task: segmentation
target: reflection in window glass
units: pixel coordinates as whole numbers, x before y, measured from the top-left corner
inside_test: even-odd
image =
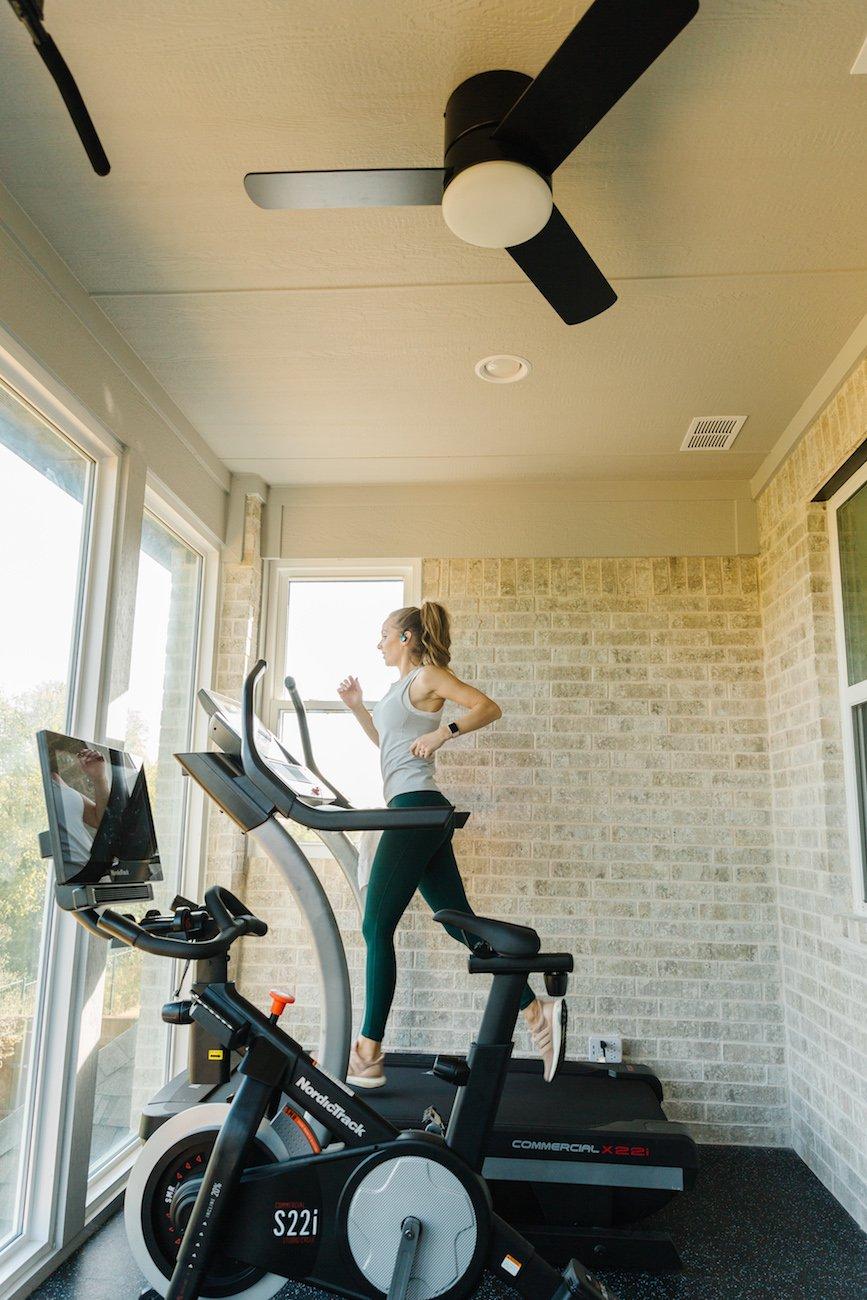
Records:
[[[0,1242],[21,1231],[25,1169],[33,1084],[33,1051],[37,1036],[43,908],[50,865],[39,858],[37,836],[44,828],[45,817],[34,735],[42,727],[66,730],[69,717],[71,681],[93,463],[0,385],[0,584],[5,608],[15,613],[0,641]]]
[[[855,749],[856,776],[863,877],[863,897],[867,900],[867,704],[862,703],[853,708],[852,714]]]
[[[867,679],[867,484],[844,503],[837,511],[841,580],[848,681],[850,686]]]
[[[386,693],[394,678],[394,670],[386,669],[377,648],[383,623],[389,613],[404,605],[404,585],[401,579],[375,580],[304,580],[290,581],[285,673],[294,676],[301,696],[306,700],[337,700],[336,686],[346,675],[359,677],[366,700],[376,701]]]
[[[166,909],[178,891],[186,817],[186,784],[173,754],[189,746],[192,726],[202,570],[202,557],[149,513],[145,515],[142,529],[129,690],[109,711],[109,735],[124,738],[125,749],[143,758],[152,803],[164,881],[154,887],[154,907]],[[167,1031],[159,1013],[170,992],[171,970],[169,962],[120,948],[110,950],[106,970],[93,1133],[90,1158],[92,1170],[137,1131],[140,1107],[166,1081]]]

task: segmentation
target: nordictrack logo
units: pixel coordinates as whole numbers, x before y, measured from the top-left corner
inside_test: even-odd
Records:
[[[305,1077],[301,1076],[296,1081],[296,1086],[316,1102],[343,1125],[360,1137],[364,1135],[366,1131],[365,1126],[348,1115],[342,1105],[316,1089],[314,1085]]]

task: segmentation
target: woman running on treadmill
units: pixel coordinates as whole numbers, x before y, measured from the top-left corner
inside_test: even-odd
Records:
[[[399,669],[399,677],[370,713],[364,706],[360,682],[351,675],[339,683],[338,695],[380,751],[385,800],[389,808],[450,806],[435,781],[434,754],[445,742],[491,724],[502,715],[499,706],[479,690],[461,681],[449,669],[450,626],[447,611],[438,603],[424,602],[420,608],[412,606],[394,611],[384,622],[378,647],[387,666]],[[355,1087],[378,1088],[386,1082],[381,1046],[396,986],[395,930],[417,889],[433,911],[447,908],[471,912],[452,848],[452,830],[383,831],[370,871],[362,927],[367,948],[365,1013],[360,1036],[351,1051],[347,1081]],[[546,1081],[552,1080],[559,1062],[562,1031],[562,998],[535,997],[528,983],[520,1003],[537,1053],[542,1057]],[[466,710],[457,722],[442,724],[442,711],[446,700]],[[446,925],[450,936],[472,948],[475,937]]]

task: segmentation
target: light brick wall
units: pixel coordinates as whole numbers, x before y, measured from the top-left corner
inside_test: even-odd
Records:
[[[766,727],[755,560],[741,558],[667,560],[426,560],[424,594],[444,600],[455,618],[454,670],[495,695],[504,717],[493,729],[443,750],[440,765],[444,790],[473,816],[455,844],[470,898],[479,911],[524,920],[540,929],[547,948],[570,950],[577,960],[570,993],[571,1052],[583,1056],[590,1030],[621,1030],[629,1058],[650,1062],[664,1078],[670,1113],[706,1141],[785,1143],[787,1128]],[[387,1040],[392,1046],[457,1050],[477,1029],[487,982],[467,976],[464,954],[435,926],[421,901],[413,904],[398,932],[399,982]],[[273,970],[285,969],[299,996],[290,1023],[303,1041],[316,1042],[316,990],[306,937],[282,886],[266,863],[252,859],[246,893],[272,924],[271,935],[245,952],[244,983],[249,995],[260,999]],[[362,1003],[363,947],[351,898],[333,863],[322,868],[347,939],[358,1019]]]
[[[261,540],[263,503],[258,495],[248,495],[245,500],[242,552],[239,561],[223,563],[217,641],[212,688],[233,698],[239,698],[244,677],[257,658],[262,594]],[[209,810],[205,875],[206,885],[218,883],[243,896],[246,882],[245,838],[230,819],[214,807]],[[233,948],[231,976],[239,979],[244,953],[244,944]]]
[[[862,362],[760,496],[758,503],[761,550],[759,568],[765,647],[784,1006],[786,1014],[792,1141],[796,1150],[858,1221],[867,1226],[867,1111],[864,1089],[867,1072],[866,921],[853,915],[852,880],[846,827],[837,660],[826,508],[810,502],[819,489],[867,435],[867,362]]]
[[[446,791],[474,814],[458,848],[474,905],[493,914],[529,921],[543,936],[546,947],[573,951],[577,963],[570,994],[571,1051],[584,1056],[588,1032],[616,1028],[624,1034],[626,1054],[655,1066],[665,1082],[670,1117],[684,1120],[702,1140],[777,1143],[786,1141],[785,1096],[762,665],[755,562],[747,558],[623,560],[430,560],[424,565],[425,595],[447,603],[455,622],[454,670],[497,698],[505,716],[494,728],[445,750],[441,766]],[[413,962],[423,981],[432,941],[424,934]],[[475,1026],[472,1014],[455,1021],[462,1036]],[[440,939],[436,957],[452,957]]]

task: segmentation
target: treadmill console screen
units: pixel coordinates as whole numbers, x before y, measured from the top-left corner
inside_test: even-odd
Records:
[[[291,757],[274,734],[255,716],[254,723],[257,748],[263,760],[278,780],[290,789],[292,793],[310,803],[317,804],[334,802],[334,793],[315,774]],[[218,718],[235,739],[239,754],[242,729],[242,713],[238,702],[217,692],[201,688],[198,693],[198,698],[212,720]]]

